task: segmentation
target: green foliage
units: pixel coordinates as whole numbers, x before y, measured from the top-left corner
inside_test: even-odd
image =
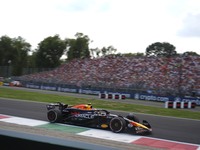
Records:
[[[18,38],[14,38],[14,47],[15,55],[17,56],[15,60],[14,58],[13,65],[13,74],[14,76],[18,76],[22,74],[22,70],[25,66],[26,68],[27,60],[28,53],[30,50],[31,45],[29,43],[25,42],[25,40],[23,38],[19,37]]]
[[[88,58],[90,57],[89,44],[90,40],[88,36],[83,34],[84,33],[76,33],[75,35],[76,39],[68,39],[69,43],[68,51],[67,54],[68,60],[71,60],[75,58],[79,58],[83,57]]]
[[[68,51],[67,52],[67,56],[68,58],[67,59],[68,61],[74,59],[74,58],[78,58],[78,56],[75,56],[74,52],[75,53],[73,50],[75,49],[75,44],[76,40],[74,39],[68,39],[69,43]]]
[[[144,53],[138,53],[140,52],[136,53],[125,53],[124,52],[123,57],[144,57]]]
[[[35,62],[36,52],[33,52],[32,55],[28,55],[27,60],[27,68],[36,68]]]
[[[145,57],[144,53],[138,53],[140,52],[136,53],[124,53],[110,54],[116,57]]]
[[[116,49],[112,46],[108,46],[107,48],[105,47],[104,46],[101,50],[101,52],[103,56],[110,55],[117,51],[117,49]]]
[[[99,58],[100,56],[101,51],[98,47],[96,48],[90,49],[90,51],[93,57],[95,57],[95,53],[96,55],[96,57]]]
[[[4,98],[10,98],[14,99],[27,100],[41,102],[49,103],[62,102],[66,104],[73,105],[83,104],[92,103],[93,107],[95,108],[113,110],[142,113],[149,114],[153,114],[157,115],[168,116],[184,118],[196,119],[200,120],[200,112],[195,112],[183,110],[171,109],[161,108],[157,107],[147,106],[132,104],[117,102],[105,101],[101,100],[91,99],[82,98],[74,97],[62,96],[58,94],[48,94],[32,92],[17,90],[7,89],[1,88],[0,93],[1,97]],[[95,99],[98,96],[94,96]],[[151,102],[154,103],[156,102]]]
[[[101,49],[97,48],[99,47],[92,49],[90,49],[90,51],[93,57],[95,57],[95,53],[96,55],[96,57],[99,58],[101,53],[101,57],[102,56],[114,55],[113,56],[117,54],[113,54],[118,50],[116,49],[112,46],[107,46],[109,47],[104,47]]]
[[[99,47],[95,48],[91,48],[90,50],[90,53],[94,59],[95,56],[95,52],[96,54],[96,56],[99,57],[100,50],[97,48]],[[96,52],[99,51],[99,53]]]
[[[174,46],[169,43],[165,42],[161,43],[159,42],[155,42],[157,43],[154,43],[150,45],[146,48],[146,56],[154,56],[158,57],[157,56],[159,57],[166,56],[164,57],[168,56],[172,56],[177,54],[175,53],[177,53],[175,49],[176,49]]]
[[[52,37],[51,36],[46,38],[42,41],[40,42],[37,51],[36,49],[35,61],[36,67],[41,68],[54,68],[60,65],[60,59],[61,57],[64,53],[66,49],[66,42],[60,39],[59,36],[60,35],[56,35]]]
[[[2,36],[0,39],[0,65],[5,66],[13,66],[12,76],[18,76],[22,74],[22,68],[26,66],[27,62],[27,59],[28,53],[30,50],[31,45],[25,41],[22,37],[13,38],[13,39],[7,36]]]
[[[12,38],[5,36],[0,37],[0,66],[10,66],[10,71],[13,67],[12,75],[17,76],[22,75],[22,68],[53,68],[58,66],[62,63],[71,61],[75,58],[79,58],[84,57],[89,58],[90,54],[94,57],[98,58],[102,56],[112,55],[118,57],[144,57],[144,53],[122,53],[114,54],[117,50],[112,46],[104,47],[101,49],[97,48],[89,49],[89,45],[91,42],[88,36],[81,33],[75,33],[75,39],[69,39],[61,40],[58,34],[52,37],[48,37],[39,43],[38,48],[33,52],[31,56],[28,56],[28,53],[30,50],[31,45],[25,41],[22,37]],[[169,56],[175,55],[180,56],[185,54],[199,56],[196,52],[189,51],[182,54],[177,53],[174,46],[169,43],[165,42],[163,43],[157,42],[150,45],[146,48],[146,56]],[[66,52],[67,57],[66,61],[61,61],[60,58]],[[8,68],[7,71],[8,73]]]
[[[10,60],[14,60],[16,56],[15,56],[14,52],[15,53],[13,45],[13,39],[9,38],[11,37],[6,36],[2,36],[0,39],[0,66],[8,66],[9,59]]]
[[[124,54],[120,53],[118,53],[116,54],[113,55],[117,58],[118,57],[123,57]]]
[[[187,54],[189,56],[190,55],[194,56],[198,56],[200,55],[195,52],[189,51],[187,51],[182,54],[185,55]]]

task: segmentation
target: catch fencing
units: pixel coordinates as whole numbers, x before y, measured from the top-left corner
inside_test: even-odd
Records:
[[[105,83],[98,84],[86,83],[82,83],[81,86],[77,85],[77,83],[72,81],[70,82],[60,82],[55,79],[31,79],[23,78],[23,79],[19,77],[12,77],[11,79],[16,81],[20,81],[23,87],[24,86],[25,88],[26,84],[30,84],[42,86],[49,86],[58,87],[77,88],[93,90],[109,91],[120,92],[131,93],[150,94],[156,95],[165,96],[184,97],[191,97],[196,98],[200,97],[200,95],[198,89],[193,89],[186,91],[188,92],[182,91],[180,91],[178,85],[176,88],[168,90],[160,88],[160,87],[152,89],[151,88],[151,92],[149,93],[149,90],[150,88],[142,86],[141,84],[133,84],[127,87],[123,86],[125,87],[112,86],[112,85],[109,86]]]
[[[0,66],[0,77],[8,78],[9,77],[12,75],[12,66]]]

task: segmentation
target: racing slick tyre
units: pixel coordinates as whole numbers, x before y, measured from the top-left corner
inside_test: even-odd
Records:
[[[126,118],[131,120],[135,122],[138,122],[139,124],[139,119],[131,113],[127,116],[126,117]]]
[[[54,109],[52,109],[48,111],[47,116],[48,120],[52,123],[56,123],[60,121],[62,117],[62,114],[60,110]]]
[[[126,124],[125,120],[121,117],[115,117],[111,119],[109,124],[110,128],[113,132],[118,132],[116,133],[123,132],[126,126]]]

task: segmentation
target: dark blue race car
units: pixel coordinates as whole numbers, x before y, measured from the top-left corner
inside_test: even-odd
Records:
[[[135,115],[131,114],[125,117],[119,116],[121,115],[110,114],[110,112],[106,110],[102,109],[98,109],[92,108],[92,104],[82,105],[77,105],[73,106],[65,104],[64,104],[60,102],[56,103],[47,105],[47,111],[48,109],[47,116],[48,120],[52,123],[60,123],[78,125],[82,126],[98,128],[105,129],[109,129],[113,131],[114,132],[121,132],[126,131],[134,133],[138,133],[151,132],[152,130],[150,124],[145,120],[144,119],[142,124],[139,123],[139,120]]]

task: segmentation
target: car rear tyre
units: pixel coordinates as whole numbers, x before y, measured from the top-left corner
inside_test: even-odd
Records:
[[[126,117],[126,118],[131,120],[135,122],[138,122],[139,124],[139,119],[131,113],[127,116]]]
[[[116,133],[123,132],[126,126],[126,124],[125,120],[121,117],[115,117],[113,118],[112,118],[109,124],[110,128],[113,132],[118,132]]]
[[[60,110],[54,109],[52,109],[48,111],[47,116],[48,120],[52,123],[56,123],[60,121],[62,117],[62,114]]]

